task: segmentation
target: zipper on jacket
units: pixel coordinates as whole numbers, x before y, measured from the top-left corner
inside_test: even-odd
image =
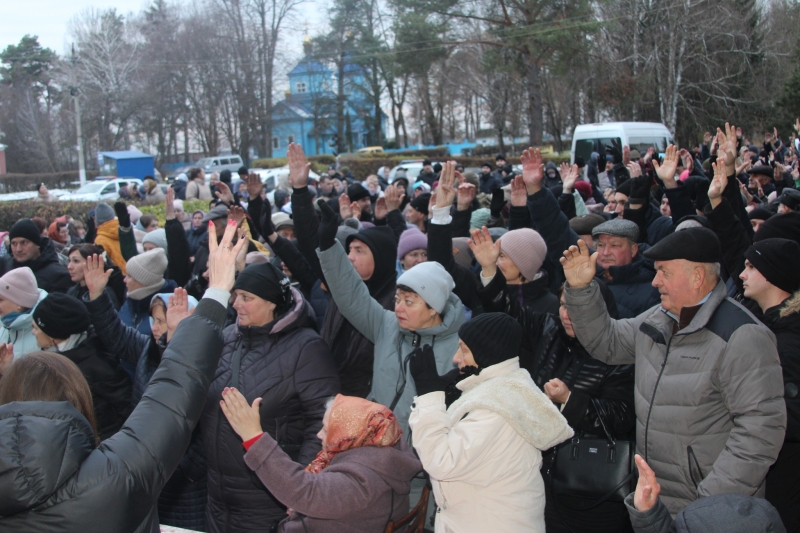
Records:
[[[644,447],[644,458],[647,463],[648,460],[648,436],[649,424],[652,411],[654,405],[654,401],[658,386],[664,372],[669,353],[671,342],[675,335],[672,335],[667,343],[664,360],[662,364],[661,369],[657,378],[651,398],[646,420],[644,440],[645,438]]]

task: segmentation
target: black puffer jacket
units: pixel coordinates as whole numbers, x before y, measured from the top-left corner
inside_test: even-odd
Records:
[[[66,267],[60,263],[54,244],[49,238],[42,237],[40,246],[41,252],[39,257],[33,260],[22,263],[17,262],[10,253],[0,262],[0,276],[13,269],[25,266],[30,267],[36,278],[38,287],[50,293],[55,292],[65,293],[73,284]]]
[[[152,335],[145,335],[121,322],[107,294],[103,294],[95,300],[83,299],[98,337],[103,343],[107,350],[123,361],[134,367],[134,375],[131,401],[134,408],[141,400],[160,363],[166,348],[166,333],[157,343]],[[207,497],[205,460],[200,429],[196,428],[192,435],[190,446],[174,473],[165,486],[158,499],[158,509],[161,523],[173,526],[197,530],[205,530],[205,506]]]
[[[60,353],[75,363],[81,371],[89,385],[92,395],[94,406],[97,429],[101,440],[111,437],[121,428],[131,411],[131,381],[125,371],[120,367],[116,358],[102,343],[94,333],[93,329],[89,329],[87,338],[77,346],[71,349]]]
[[[373,373],[374,353],[374,345],[353,327],[342,315],[334,301],[330,299],[320,333],[332,352],[341,384],[342,394],[362,397],[366,397],[370,392]],[[393,230],[388,226],[365,229],[347,239],[348,247],[354,238],[363,242],[371,249],[375,263],[375,268],[371,279],[365,282],[372,297],[388,310],[393,310],[396,287],[396,276],[395,263],[397,244]],[[317,231],[319,220],[307,189],[293,191],[292,197],[293,214],[298,247],[308,263],[321,281],[325,281],[316,252],[318,245]]]
[[[224,330],[225,345],[215,377],[208,391],[201,425],[206,453],[209,497],[206,518],[208,530],[212,532],[236,533],[269,531],[271,525],[286,517],[285,507],[275,500],[244,461],[242,441],[230,426],[220,408],[221,393],[224,387],[236,387],[250,403],[261,396],[260,412],[262,429],[275,439],[299,464],[309,464],[322,445],[316,435],[322,424],[326,400],[339,392],[339,382],[329,349],[314,329],[313,311],[297,289],[291,289],[296,303],[291,310],[275,321],[261,327],[241,327],[235,324]]]
[[[620,319],[633,318],[644,312],[660,302],[660,295],[657,289],[651,285],[656,273],[653,261],[645,258],[643,254],[649,247],[641,242],[637,253],[630,264],[619,266],[612,266],[607,270],[613,279],[609,280],[603,276],[603,267],[597,266],[597,278],[606,283],[613,294],[616,302]]]
[[[68,402],[14,402],[0,407],[0,473],[0,531],[18,533],[61,532],[101,533],[116,532],[157,533],[159,520],[154,506],[157,496],[183,456],[202,409],[203,399],[217,363],[222,344],[220,328],[225,316],[225,308],[215,301],[203,300],[194,313],[180,325],[144,397],[119,432],[95,448],[91,428],[85,418]],[[36,443],[31,446],[20,447],[19,442]]]

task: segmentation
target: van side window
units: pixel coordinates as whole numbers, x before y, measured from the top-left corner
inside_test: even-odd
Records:
[[[242,160],[241,158],[237,156],[238,157],[233,157],[230,159],[231,163],[231,164],[235,164],[242,165]]]
[[[221,159],[220,162],[221,165],[225,165],[230,164],[230,160],[228,159]]]

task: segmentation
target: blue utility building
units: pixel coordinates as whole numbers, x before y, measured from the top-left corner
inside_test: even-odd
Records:
[[[142,179],[146,176],[154,174],[154,157],[145,153],[134,151],[113,151],[111,152],[98,152],[103,158],[102,175],[113,175],[119,177],[133,177]]]
[[[337,130],[336,107],[337,98],[336,93],[337,82],[336,73],[325,64],[311,56],[312,44],[308,36],[304,43],[305,56],[289,73],[290,88],[286,91],[284,100],[274,105],[272,111],[273,128],[272,148],[274,157],[285,157],[289,142],[301,143],[307,156],[333,153],[332,141]],[[349,137],[353,152],[367,145],[368,133],[365,118],[371,118],[374,111],[362,89],[365,82],[364,71],[360,65],[351,63],[344,66],[345,120],[345,136]],[[381,137],[385,138],[386,113],[381,112]]]

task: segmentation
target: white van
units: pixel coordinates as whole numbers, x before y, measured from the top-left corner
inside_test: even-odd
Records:
[[[668,145],[674,143],[673,136],[664,124],[644,122],[615,122],[613,123],[599,123],[578,125],[573,133],[571,161],[573,165],[576,157],[581,156],[587,164],[590,160],[591,153],[596,152],[604,156],[606,146],[611,144],[612,139],[620,143],[620,146],[629,146],[631,150],[637,150],[643,156],[650,147],[654,147],[659,155],[663,155]]]

